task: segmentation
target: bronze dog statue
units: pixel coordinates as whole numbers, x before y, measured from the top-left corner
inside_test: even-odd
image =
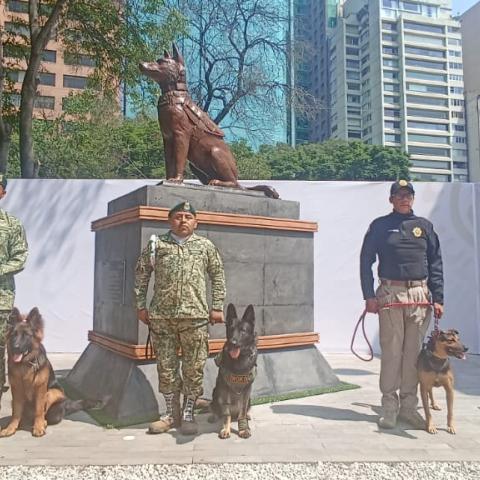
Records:
[[[167,182],[183,183],[187,157],[190,163],[191,170],[203,184],[244,189],[238,182],[238,173],[235,159],[224,139],[224,133],[210,118],[191,98],[188,91],[186,81],[186,71],[184,61],[175,44],[173,44],[173,56],[165,51],[164,56],[156,62],[142,62],[139,66],[141,72],[158,83],[162,91],[158,104],[158,116],[164,144],[166,171]],[[263,191],[267,197],[278,198],[278,193],[271,187],[263,185],[257,185],[246,189]]]
[[[424,347],[419,355],[417,366],[422,401],[425,413],[426,423],[426,429],[429,433],[434,434],[438,432],[433,422],[430,410],[429,399],[433,410],[440,410],[433,397],[433,387],[444,387],[446,392],[447,404],[447,431],[452,434],[456,434],[453,419],[454,379],[453,371],[448,358],[452,356],[460,359],[464,359],[468,348],[464,346],[460,340],[458,331],[451,329],[446,331],[440,331],[431,335],[428,342]]]

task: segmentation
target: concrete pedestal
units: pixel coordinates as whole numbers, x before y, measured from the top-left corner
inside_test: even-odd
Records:
[[[315,346],[319,336],[313,330],[313,235],[316,230],[316,224],[299,220],[299,206],[297,202],[267,199],[261,193],[203,186],[162,184],[158,186],[147,186],[112,201],[108,206],[108,216],[93,223],[92,228],[96,233],[93,331],[89,333],[90,344],[66,379],[69,385],[86,397],[97,398],[112,395],[104,413],[119,422],[130,423],[153,420],[163,408],[163,400],[158,394],[156,365],[145,350],[147,328],[137,321],[133,294],[134,268],[138,256],[152,234],[162,234],[168,230],[167,218],[168,210],[179,202],[189,200],[198,212],[199,227],[197,233],[211,239],[219,249],[224,261],[227,283],[227,303],[234,303],[240,316],[248,304],[253,304],[256,316],[256,330],[259,336],[258,375],[254,384],[253,397],[266,396],[337,385],[338,380]],[[211,396],[217,372],[213,359],[209,359],[205,370],[204,389],[206,399]],[[224,325],[210,327],[210,352],[214,353],[222,347],[225,331]]]

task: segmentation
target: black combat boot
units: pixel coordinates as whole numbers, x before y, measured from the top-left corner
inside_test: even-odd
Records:
[[[192,396],[184,396],[183,407],[182,422],[180,430],[182,434],[187,435],[194,435],[198,433],[198,425],[195,420],[194,415],[194,409],[195,405],[196,397]]]

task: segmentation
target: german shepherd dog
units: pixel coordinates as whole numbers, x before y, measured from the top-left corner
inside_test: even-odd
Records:
[[[433,423],[430,410],[429,399],[433,410],[441,410],[434,400],[432,391],[433,387],[444,387],[446,392],[447,404],[447,431],[452,434],[456,434],[453,420],[454,380],[453,371],[450,364],[449,355],[461,359],[465,359],[468,348],[463,345],[460,340],[458,331],[452,329],[445,331],[433,332],[426,344],[419,355],[417,364],[421,395],[426,421],[426,429],[429,433],[434,434],[438,432]]]
[[[66,415],[85,408],[91,408],[98,403],[87,400],[74,401],[67,399],[61,386],[57,383],[52,366],[47,358],[45,349],[42,343],[44,332],[44,323],[37,307],[31,310],[27,316],[22,315],[17,308],[13,309],[10,318],[11,326],[7,335],[8,378],[11,387],[13,412],[11,420],[7,427],[0,431],[0,437],[7,437],[13,435],[21,425],[32,425],[32,436],[39,437],[45,435],[47,424],[58,424]]]
[[[225,439],[230,437],[232,419],[238,420],[238,435],[242,438],[247,438],[252,435],[248,424],[248,414],[250,407],[250,397],[253,383],[256,373],[257,350],[255,328],[255,318],[253,306],[249,305],[246,309],[241,319],[237,318],[236,308],[230,303],[227,308],[226,327],[226,341],[222,350],[217,356],[215,361],[219,369],[211,405],[211,410],[215,417],[223,417],[223,425],[218,437]]]

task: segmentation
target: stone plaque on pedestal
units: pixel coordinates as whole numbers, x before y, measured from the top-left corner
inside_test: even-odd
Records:
[[[259,353],[257,378],[254,383],[252,397],[271,396],[336,385],[339,381],[317,349],[318,335],[314,330],[313,303],[313,236],[317,229],[316,223],[299,220],[299,202],[269,199],[257,192],[183,184],[175,185],[166,183],[158,186],[146,186],[110,202],[107,216],[94,222],[92,227],[95,235],[94,322],[89,336],[90,344],[66,379],[67,383],[86,398],[101,398],[111,396],[104,412],[119,422],[132,423],[153,420],[163,408],[163,398],[159,395],[155,360],[146,349],[148,328],[137,321],[133,290],[135,264],[140,253],[152,234],[162,234],[168,231],[168,210],[186,199],[196,208],[199,225],[197,233],[210,239],[218,248],[224,261],[227,290],[226,304],[234,303],[240,316],[248,304],[254,304]],[[225,336],[225,325],[210,326],[209,353],[214,354],[222,348]],[[204,397],[210,399],[217,372],[213,358],[209,358],[205,369]]]

